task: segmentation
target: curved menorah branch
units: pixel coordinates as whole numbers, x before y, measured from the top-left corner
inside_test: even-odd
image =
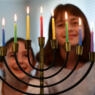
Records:
[[[75,70],[78,65],[79,61],[79,56],[78,58],[75,65],[71,71],[72,72],[70,72],[61,80],[55,83],[51,84],[46,87],[49,87],[54,86],[64,81],[69,77],[70,77],[70,76]]]
[[[25,92],[14,87],[7,82],[0,76],[0,79],[7,85],[11,88],[21,93],[29,95],[39,95],[37,94]]]
[[[55,58],[56,50],[53,50],[53,59],[52,64],[49,64],[51,65],[46,68],[40,69],[32,65],[30,61],[29,54],[29,49],[27,49],[28,55],[28,61],[31,67],[36,70],[38,71],[42,71],[40,70],[44,71],[48,70],[54,66],[55,64],[54,65]]]
[[[54,95],[55,94],[56,95],[64,93],[74,88],[75,87],[85,79],[91,70],[93,66],[94,62],[91,62],[91,63],[87,71],[80,80],[79,80],[74,84],[66,89],[63,90],[56,93],[52,93],[49,95]],[[47,95],[49,94],[44,94]]]
[[[46,79],[51,78],[56,75],[63,70],[64,67],[66,66],[68,59],[69,52],[67,52],[66,55],[66,59],[62,67],[55,73],[49,76],[45,77],[42,78]],[[30,59],[28,59],[30,64],[31,64]]]
[[[20,79],[12,72],[7,64],[6,59],[4,57],[4,62],[9,72],[19,81],[27,85],[34,87],[36,87],[41,88],[39,87],[41,86],[37,85],[30,84]]]
[[[30,74],[24,71],[22,67],[20,66],[17,58],[16,53],[14,53],[15,59],[17,64],[21,71],[22,71],[28,76],[32,78],[39,79],[41,78],[34,76],[33,76]]]

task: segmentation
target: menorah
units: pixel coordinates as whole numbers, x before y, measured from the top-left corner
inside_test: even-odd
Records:
[[[62,91],[56,93],[52,93],[50,94],[44,93],[44,88],[49,87],[55,86],[61,83],[65,82],[66,79],[70,77],[70,76],[75,70],[79,62],[79,57],[82,55],[83,51],[83,46],[81,45],[77,45],[76,48],[76,55],[78,56],[78,60],[77,58],[76,63],[72,70],[62,79],[55,83],[47,85],[44,85],[44,80],[47,79],[52,78],[57,75],[57,74],[61,72],[62,68],[63,70],[66,65],[68,61],[69,51],[70,53],[71,47],[69,42],[67,42],[65,43],[66,57],[65,61],[62,67],[56,72],[54,72],[56,73],[46,77],[44,77],[44,71],[48,70],[52,67],[54,66],[55,57],[55,53],[58,46],[58,42],[55,40],[51,40],[51,47],[54,52],[52,53],[54,53],[53,58],[54,56],[54,59],[52,63],[48,68],[44,68],[44,52],[43,50],[45,39],[44,37],[39,37],[38,39],[40,50],[40,64],[39,62],[40,68],[36,68],[36,67],[32,65],[29,57],[29,50],[31,47],[31,40],[26,40],[25,47],[27,50],[28,55],[27,59],[28,57],[28,61],[30,65],[30,66],[36,70],[38,71],[36,72],[40,72],[40,76],[39,77],[37,76],[33,76],[24,71],[20,65],[19,64],[18,59],[16,55],[16,54],[18,51],[18,44],[16,43],[13,44],[13,50],[15,57],[16,62],[18,66],[20,69],[21,70],[28,76],[35,79],[39,79],[40,81],[40,85],[35,85],[27,83],[21,80],[17,77],[13,73],[9,68],[9,65],[8,67],[7,62],[5,58],[7,50],[8,49],[4,46],[0,47],[0,58],[4,59],[4,62],[10,73],[18,80],[24,84],[29,85],[27,86],[31,86],[35,88],[36,87],[40,89],[40,91],[39,95],[56,95],[61,94],[73,89],[75,87],[83,81],[89,73],[94,63],[95,59],[95,54],[94,52],[90,52],[89,55],[89,59],[91,62],[91,63],[88,69],[84,75],[74,84],[71,86],[67,88],[62,90]],[[0,76],[0,79],[11,88],[15,90],[24,94],[32,95],[36,95],[37,94],[22,91],[16,88],[5,81],[3,77]]]
[[[65,77],[63,75],[63,78],[54,83],[46,85],[44,85],[44,81],[47,79],[50,79],[56,76],[63,70],[68,62],[68,60],[69,54],[71,50],[71,46],[68,40],[68,24],[67,19],[68,17],[67,12],[65,13],[66,17],[65,20],[66,20],[65,24],[66,32],[66,41],[63,47],[65,49],[66,53],[66,58],[64,62],[63,63],[63,64],[58,71],[55,71],[55,73],[48,76],[44,76],[44,72],[47,71],[52,68],[55,64],[56,55],[56,51],[58,47],[58,43],[56,39],[55,27],[54,14],[53,15],[51,18],[52,24],[52,40],[50,40],[51,46],[53,53],[53,57],[52,64],[50,65],[46,68],[44,68],[44,49],[45,41],[45,37],[43,37],[43,21],[42,10],[42,6],[41,8],[40,25],[40,37],[38,39],[39,46],[40,50],[40,54],[39,58],[40,60],[39,64],[39,68],[32,65],[31,60],[30,62],[30,57],[29,52],[31,48],[30,31],[30,20],[29,11],[29,7],[27,7],[27,11],[26,24],[26,36],[25,47],[27,51],[27,56],[28,62],[30,66],[31,67],[38,72],[39,72],[39,76],[34,76],[30,74],[23,70],[23,69],[20,65],[16,54],[18,51],[17,33],[17,27],[16,23],[17,21],[17,17],[15,14],[14,25],[14,38],[13,51],[15,59],[16,62],[20,70],[24,73],[31,78],[38,79],[40,82],[40,84],[38,85],[31,84],[24,81],[18,78],[11,70],[8,65],[8,63],[6,59],[5,58],[7,51],[7,47],[5,47],[6,45],[1,46],[0,49],[0,58],[4,60],[4,63],[7,68],[13,77],[20,82],[26,85],[30,86],[34,88],[39,88],[40,90],[40,91],[39,95],[58,95],[66,92],[70,90],[71,90],[82,82],[86,77],[89,73],[92,68],[93,65],[95,60],[95,52],[91,51],[90,53],[89,51],[89,61],[91,61],[91,63],[88,68],[87,70],[81,78],[73,84],[68,87],[65,89],[63,89],[55,93],[45,93],[44,90],[46,88],[53,87],[51,86],[56,86],[62,83],[66,83],[64,82],[73,74],[77,67],[79,63],[79,60],[82,55],[83,51],[82,41],[81,34],[79,34],[79,37],[80,37],[78,45],[76,47],[76,53],[77,57],[75,66],[72,69]],[[14,86],[10,84],[1,76],[0,75],[0,79],[7,85],[11,88],[21,93],[29,95],[38,95],[38,94],[27,92],[25,92],[19,89],[14,87]],[[79,30],[79,33],[83,32],[80,30]],[[6,25],[5,24],[4,22],[2,26]],[[80,24],[79,27],[81,26]]]

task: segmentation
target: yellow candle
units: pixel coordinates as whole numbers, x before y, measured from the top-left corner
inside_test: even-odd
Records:
[[[55,40],[56,39],[55,28],[55,24],[54,13],[52,11],[52,39]]]
[[[27,10],[26,23],[26,40],[30,40],[30,17],[29,12],[30,14],[29,6],[28,5]]]

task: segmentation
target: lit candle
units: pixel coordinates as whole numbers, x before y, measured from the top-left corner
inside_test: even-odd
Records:
[[[43,12],[43,7],[41,5],[40,10],[41,15],[40,18],[40,37],[43,37],[43,14],[42,16]]]
[[[26,11],[27,11],[26,22],[26,39],[29,40],[30,40],[30,17],[29,12],[30,14],[30,9],[28,5]]]
[[[93,35],[94,37],[93,26],[94,28],[94,23],[92,23],[91,32],[90,33],[91,37],[91,41],[90,50],[92,53],[94,50],[94,39]]]
[[[54,12],[52,10],[52,39],[55,40],[56,39],[55,30],[55,21],[54,16]]]
[[[81,28],[82,22],[80,17],[79,20],[79,45],[82,45],[82,26]]]
[[[18,15],[14,14],[14,43],[17,43],[17,16]]]
[[[5,28],[4,30],[5,24],[5,18],[3,16],[2,21],[2,46],[5,46]]]
[[[69,42],[68,33],[68,15],[66,11],[65,13],[65,27],[66,31],[65,29],[66,33],[66,42]]]

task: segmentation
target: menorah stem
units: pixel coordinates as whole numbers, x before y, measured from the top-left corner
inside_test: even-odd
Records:
[[[44,44],[44,37],[40,37],[39,40],[40,53],[40,71],[41,69],[40,74],[40,95],[44,95],[44,77],[43,79],[44,73],[43,69],[44,67],[44,48],[43,50]]]

